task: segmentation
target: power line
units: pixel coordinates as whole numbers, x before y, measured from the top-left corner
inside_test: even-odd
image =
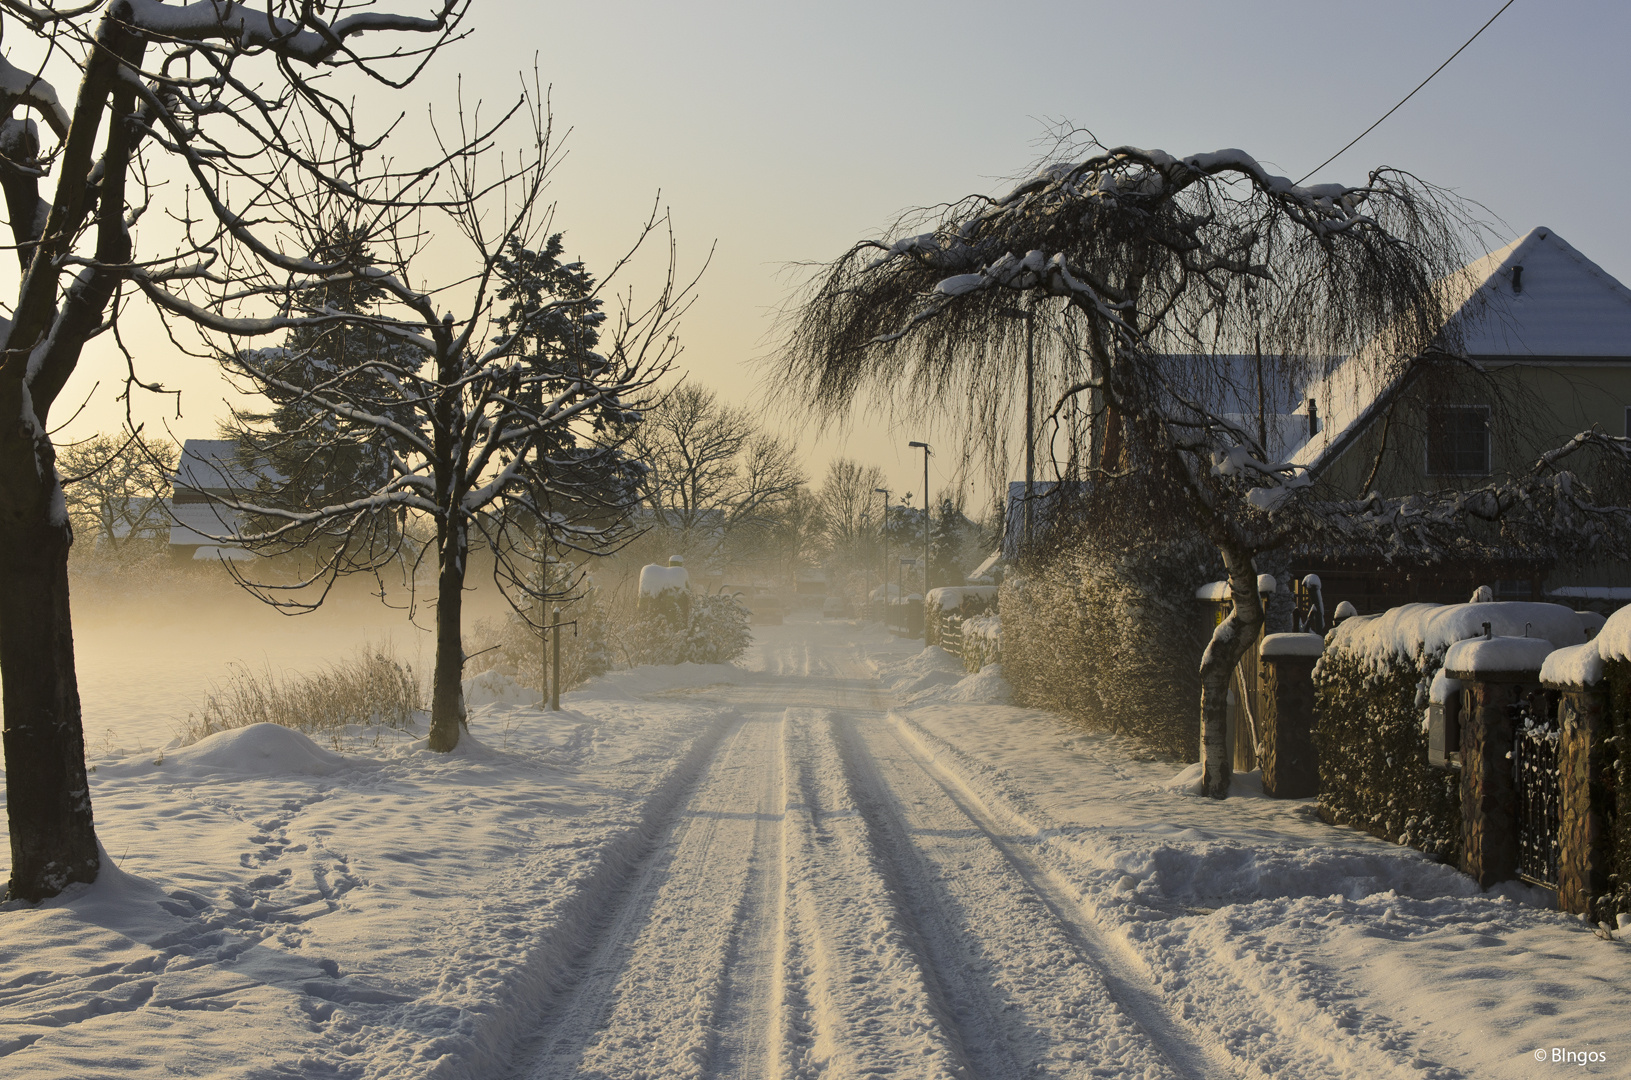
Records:
[[[1321,169],[1335,160],[1371,132],[1413,97],[1487,29],[1515,0],[1508,1],[1459,48],[1403,99],[1341,149],[1296,182],[1300,185]]]

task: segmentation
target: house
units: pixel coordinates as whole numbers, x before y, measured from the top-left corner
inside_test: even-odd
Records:
[[[1312,470],[1339,495],[1358,498],[1371,489],[1385,494],[1474,487],[1526,470],[1539,456],[1593,425],[1609,435],[1631,435],[1631,291],[1548,228],[1538,228],[1445,280],[1463,356],[1422,360],[1391,370],[1365,351],[1336,363],[1306,387],[1301,429],[1285,460]],[[1301,553],[1294,561],[1297,579],[1314,572],[1322,579],[1327,606],[1347,598],[1363,613],[1406,601],[1461,602],[1478,584],[1491,584],[1500,599],[1541,599],[1552,591],[1575,602],[1631,586],[1629,568],[1606,565],[1561,565],[1527,552],[1502,553],[1498,546],[1478,564],[1415,566],[1364,556]]]
[[[170,530],[169,542],[172,553],[179,559],[212,559],[221,557],[243,561],[254,556],[241,545],[229,538],[242,532],[243,515],[219,501],[244,499],[256,490],[258,475],[241,462],[236,441],[189,439],[184,444],[172,482],[172,495],[169,501]]]

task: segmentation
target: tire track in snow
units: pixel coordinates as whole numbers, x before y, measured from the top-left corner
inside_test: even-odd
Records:
[[[807,1046],[788,1045],[783,1076],[877,1076],[961,1078],[969,1075],[955,1026],[939,1003],[909,919],[890,888],[874,851],[867,823],[854,802],[825,710],[789,709],[787,715],[787,893],[797,948],[807,956],[809,1019]]]
[[[1119,956],[1096,931],[1069,885],[1016,841],[965,784],[916,751],[888,720],[851,720],[844,735],[856,780],[868,790],[880,831],[890,835],[903,863],[918,863],[905,874],[939,913],[931,941],[943,970],[964,969],[961,981],[975,1000],[970,1003],[971,1021],[983,1028],[984,1044],[1000,1039],[1025,1072],[1046,1075],[1161,1075],[1188,1078],[1234,1077],[1251,1071],[1218,1044],[1170,1013],[1149,978]],[[998,1058],[985,1067],[992,1078],[1011,1075]]]
[[[1070,905],[1072,922],[1095,941],[1129,988],[1148,988],[1148,996],[1163,1013],[1193,1033],[1214,1056],[1223,1055],[1239,1074],[1256,1077],[1345,1078],[1399,1077],[1403,1080],[1455,1080],[1464,1074],[1421,1055],[1416,1037],[1387,1014],[1361,1012],[1347,1003],[1354,995],[1334,986],[1334,976],[1315,978],[1306,957],[1275,955],[1251,934],[1223,933],[1205,924],[1183,935],[1183,953],[1176,964],[1163,955],[1147,956],[1131,941],[1100,929],[1111,917],[1055,866],[1077,861],[1050,841],[1056,829],[1022,794],[1011,792],[953,745],[921,726],[909,714],[889,713],[904,746],[988,823],[984,826],[1018,858],[1028,861]],[[981,786],[996,780],[994,794],[983,796],[968,775],[982,776]]]
[[[617,897],[604,897],[611,914],[579,960],[577,978],[545,1016],[542,1029],[530,1042],[529,1061],[520,1074],[539,1079],[572,1076],[764,1076],[772,1025],[766,990],[772,981],[761,941],[774,936],[775,896],[764,889],[762,863],[778,864],[780,777],[762,770],[780,737],[777,718],[752,715],[740,718],[670,816],[662,836]],[[721,1019],[732,1015],[731,1038],[720,1039]]]

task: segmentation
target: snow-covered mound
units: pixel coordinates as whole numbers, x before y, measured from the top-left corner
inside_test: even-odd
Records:
[[[1161,789],[1180,795],[1200,797],[1202,793],[1203,762],[1196,762],[1190,764],[1170,779],[1158,785]],[[1231,797],[1265,797],[1262,788],[1260,771],[1244,772],[1232,772],[1229,793]]]
[[[965,675],[958,680],[952,672],[936,670],[908,681],[896,691],[901,705],[925,704],[931,702],[953,704],[984,705],[1007,705],[1012,703],[1012,688],[1003,675],[1001,664],[989,664],[976,673]],[[923,687],[907,693],[904,688],[915,685]]]
[[[475,708],[495,704],[526,708],[540,707],[542,694],[538,691],[522,685],[511,677],[496,670],[488,670],[475,675],[463,681],[463,691],[467,708]]]
[[[273,723],[257,723],[246,727],[215,733],[190,746],[168,752],[165,763],[202,772],[227,772],[245,776],[304,775],[311,776],[329,775],[355,765],[354,761],[323,749],[301,732]]]
[[[961,659],[938,646],[930,646],[904,659],[877,663],[879,679],[899,695],[914,693],[933,685],[960,681],[966,673]]]
[[[639,595],[643,598],[658,598],[668,594],[676,594],[688,591],[689,587],[688,570],[683,566],[664,566],[656,564],[648,564],[641,569],[639,580]]]

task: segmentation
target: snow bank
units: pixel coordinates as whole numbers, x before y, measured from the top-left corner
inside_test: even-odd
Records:
[[[467,708],[475,708],[496,704],[514,707],[529,708],[540,708],[542,695],[539,691],[522,685],[509,676],[495,670],[489,670],[477,674],[463,681],[463,691]]]
[[[943,587],[930,590],[927,595],[927,604],[932,607],[938,607],[944,611],[961,611],[967,601],[995,602],[1000,590],[994,586],[964,586],[962,587]]]
[[[273,723],[258,723],[241,728],[215,733],[190,746],[168,752],[161,760],[165,765],[204,773],[225,772],[245,776],[330,775],[355,765],[356,761],[323,749],[302,732]]]
[[[689,590],[689,581],[687,569],[682,566],[664,566],[656,564],[648,564],[641,569],[639,581],[639,595],[644,598],[657,598],[672,592],[683,592]]]
[[[1483,624],[1488,623],[1494,636],[1545,639],[1554,649],[1580,644],[1586,640],[1584,625],[1578,613],[1562,605],[1528,602],[1491,602],[1453,605],[1407,604],[1378,615],[1349,617],[1332,631],[1331,647],[1356,656],[1380,672],[1395,660],[1426,670],[1455,642],[1484,635]]]
[[[590,680],[564,695],[562,699],[571,698],[632,699],[646,694],[657,693],[678,688],[727,684],[740,685],[753,679],[751,673],[733,664],[701,664],[685,662],[671,665],[646,665],[610,672]]]
[[[954,672],[935,670],[896,686],[895,693],[901,706],[920,706],[932,703],[972,705],[1010,705],[1013,699],[1012,687],[1004,677],[1001,664],[986,664],[979,672],[965,675],[959,679]]]

